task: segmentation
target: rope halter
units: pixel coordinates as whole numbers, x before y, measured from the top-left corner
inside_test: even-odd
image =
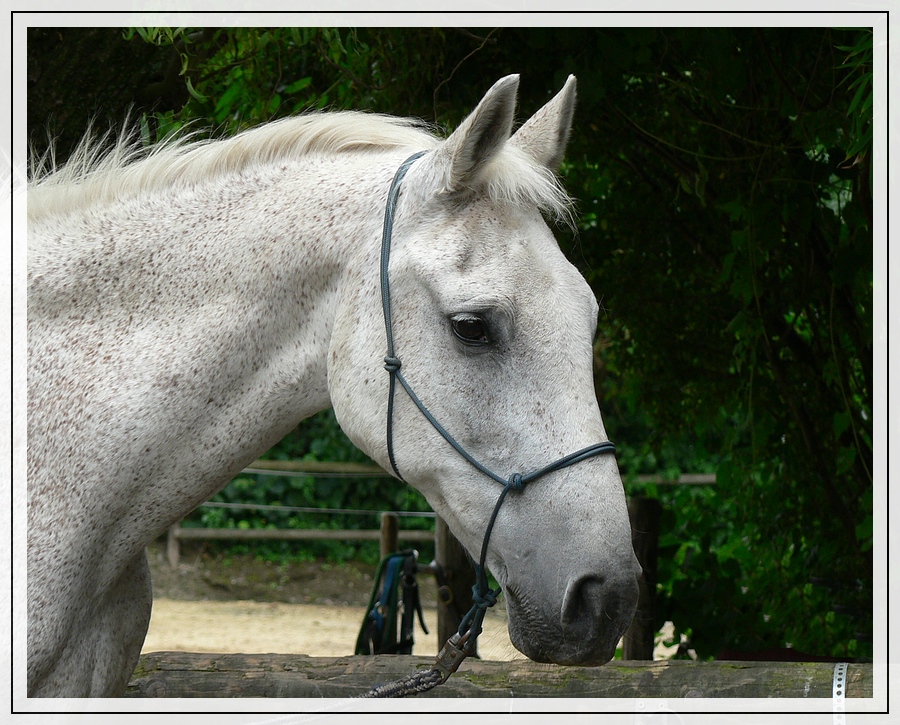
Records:
[[[390,377],[388,399],[386,438],[389,461],[396,476],[403,480],[396,461],[393,439],[393,414],[396,384],[399,383],[422,414],[436,430],[465,460],[482,473],[503,486],[493,510],[484,536],[479,562],[475,565],[476,582],[473,588],[473,608],[463,617],[457,634],[450,638],[438,658],[435,671],[440,671],[444,681],[456,670],[464,658],[475,651],[475,644],[487,609],[495,604],[502,589],[491,589],[488,582],[485,562],[491,533],[501,506],[510,491],[522,492],[527,484],[550,473],[605,453],[615,454],[615,445],[609,441],[597,443],[560,458],[546,466],[528,473],[514,473],[506,477],[500,476],[472,456],[436,419],[416,394],[402,372],[402,363],[395,351],[392,326],[389,269],[390,249],[395,210],[402,181],[411,165],[427,152],[413,154],[398,168],[389,190],[384,217],[381,254],[381,292],[388,351],[384,359],[384,367]],[[373,696],[394,696],[396,692]]]

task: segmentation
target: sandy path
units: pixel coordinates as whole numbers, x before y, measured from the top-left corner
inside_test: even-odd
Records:
[[[363,607],[332,606],[244,601],[185,601],[160,598],[154,600],[151,622],[142,652],[175,651],[218,653],[294,653],[315,656],[340,656],[352,654],[363,616]],[[509,660],[523,658],[510,643],[506,629],[505,611],[489,611],[479,643],[479,654],[486,660]],[[438,647],[435,634],[437,617],[435,609],[425,609],[425,622],[432,634],[427,635],[418,628],[414,635],[415,641],[413,653],[417,655],[435,655]]]

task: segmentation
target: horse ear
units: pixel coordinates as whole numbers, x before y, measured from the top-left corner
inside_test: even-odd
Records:
[[[460,191],[471,185],[483,165],[490,160],[509,138],[512,130],[519,76],[515,74],[502,78],[493,85],[469,116],[463,122],[443,143],[435,154],[434,162],[444,167],[444,190],[450,192]]]
[[[539,163],[553,170],[557,169],[563,157],[573,119],[576,96],[576,77],[570,74],[561,91],[517,130],[510,141],[531,156]]]

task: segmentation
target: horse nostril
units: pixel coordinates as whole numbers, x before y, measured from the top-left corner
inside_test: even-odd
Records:
[[[564,628],[569,629],[583,630],[584,635],[589,636],[590,632],[598,625],[598,620],[604,612],[604,608],[608,603],[604,601],[605,578],[599,576],[589,575],[571,582],[565,592],[561,615],[561,621]],[[605,612],[608,617],[610,612]]]

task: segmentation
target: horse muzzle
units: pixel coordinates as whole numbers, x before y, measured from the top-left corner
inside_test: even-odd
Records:
[[[630,624],[635,612],[638,596],[638,578],[630,573],[615,577],[605,577],[593,574],[572,578],[554,602],[545,602],[540,606],[535,603],[542,598],[525,593],[518,587],[510,585],[506,592],[510,640],[518,650],[534,661],[565,665],[596,666],[604,664],[613,658],[619,641]]]

